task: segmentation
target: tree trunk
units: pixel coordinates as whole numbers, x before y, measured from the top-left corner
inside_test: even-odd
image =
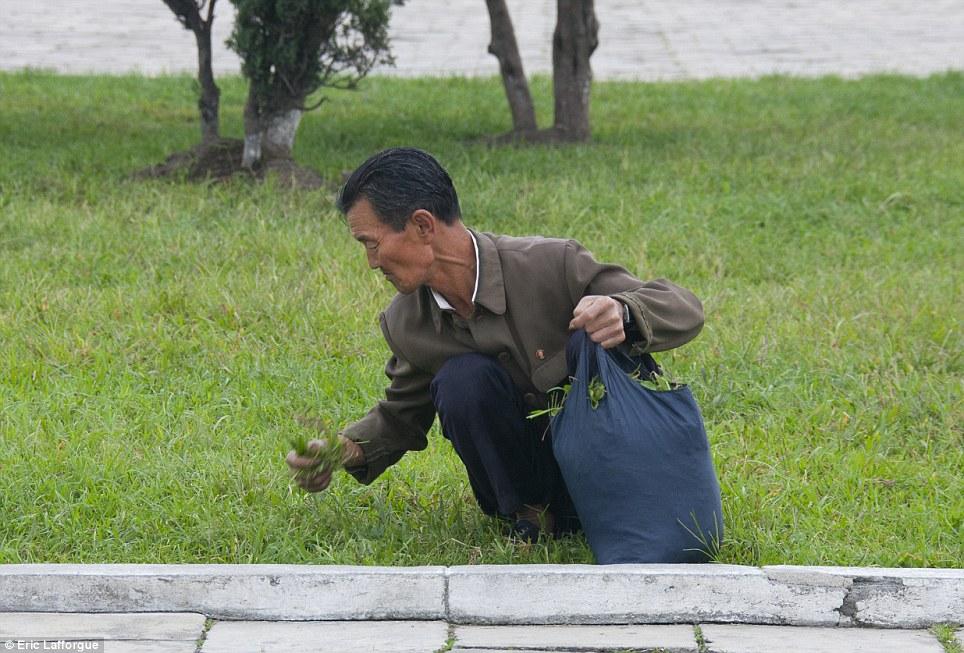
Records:
[[[590,133],[589,104],[592,73],[589,60],[598,44],[598,24],[594,10],[594,0],[557,0],[557,22],[553,38],[553,86],[555,102],[554,128],[562,139],[578,141],[588,140]]]
[[[298,127],[303,113],[302,109],[292,108],[271,113],[263,121],[265,125],[262,135],[262,147],[263,155],[266,160],[291,159],[293,146]]]
[[[219,103],[220,91],[214,80],[212,65],[212,50],[211,33],[212,25],[210,18],[201,29],[195,31],[198,50],[198,75],[201,91],[198,103],[201,119],[201,127],[202,147],[219,141]],[[212,8],[215,0],[211,0]]]
[[[502,78],[513,121],[513,131],[517,133],[534,132],[537,128],[534,106],[518,49],[511,18],[504,0],[486,0],[491,26],[491,41],[487,50],[498,59]]]
[[[288,107],[265,112],[260,109],[253,89],[249,88],[249,92],[244,111],[244,125],[245,133],[242,166],[249,169],[260,167],[267,161],[292,158],[293,145],[303,112],[302,108],[296,108],[290,105],[302,105],[297,101],[288,102]]]
[[[261,118],[256,96],[253,88],[249,86],[249,91],[245,106],[243,117],[245,135],[242,159],[242,167],[251,169],[260,164],[262,156],[261,140],[262,140]]]
[[[211,37],[214,18],[214,10],[217,0],[208,0],[206,20],[200,14],[205,4],[204,0],[163,0],[181,24],[195,34],[198,51],[198,79],[201,91],[198,103],[200,113],[202,149],[219,141],[219,89],[215,82],[212,67],[212,44]]]

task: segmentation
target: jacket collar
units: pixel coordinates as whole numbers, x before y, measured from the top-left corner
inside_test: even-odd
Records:
[[[481,233],[471,230],[477,241],[479,249],[479,283],[476,296],[476,304],[480,305],[498,316],[506,312],[506,302],[504,282],[501,261],[498,250],[491,235]]]
[[[497,248],[491,236],[470,229],[471,234],[475,237],[478,248],[479,262],[478,286],[476,291],[475,304],[481,306],[496,315],[503,315],[506,310],[505,288],[501,262]],[[437,335],[441,333],[442,323],[442,311],[433,297],[429,287],[425,286],[422,289],[422,301],[428,304]]]

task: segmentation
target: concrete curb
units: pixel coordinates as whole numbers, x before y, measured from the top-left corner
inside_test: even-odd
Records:
[[[217,619],[272,620],[438,620],[445,612],[445,567],[384,568],[374,567],[276,565],[72,565],[0,565],[0,611],[41,612],[198,612]]]
[[[964,623],[964,569],[898,569],[773,566],[760,568],[728,565],[526,565],[406,568],[280,565],[0,565],[0,612],[198,612],[217,619],[300,620],[436,620],[465,624],[561,624],[723,623],[920,628],[944,622]]]

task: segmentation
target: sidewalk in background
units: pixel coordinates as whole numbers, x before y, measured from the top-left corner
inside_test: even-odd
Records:
[[[835,74],[850,76],[879,72],[921,75],[964,67],[964,3],[959,0],[867,0],[799,2],[795,0],[685,0],[678,2],[651,2],[644,0],[596,0],[596,10],[600,25],[600,44],[591,61],[597,79],[658,80],[755,76],[778,73],[808,76]],[[41,0],[29,3],[0,0],[0,69],[43,68],[69,73],[180,72],[196,74],[196,52],[193,34],[182,28],[162,1],[126,2],[119,0]],[[397,67],[379,69],[378,73],[400,75],[498,75],[497,62],[487,51],[490,26],[482,0],[408,0],[403,7],[393,7],[391,33]],[[555,3],[551,0],[508,0],[527,74],[551,71],[551,37],[555,19]],[[233,24],[233,5],[223,0],[216,5],[214,66],[216,73],[238,73],[238,58],[223,45]]]

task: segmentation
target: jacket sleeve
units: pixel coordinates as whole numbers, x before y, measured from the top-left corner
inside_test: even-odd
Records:
[[[702,304],[693,293],[665,279],[661,279],[645,282],[639,280],[622,267],[598,263],[589,251],[575,241],[568,241],[566,255],[566,277],[571,298],[574,304],[585,295],[607,295],[627,305],[639,330],[639,339],[631,344],[631,353],[636,354],[667,350],[681,346],[696,337],[702,328],[704,320]]]
[[[393,354],[385,366],[385,373],[391,382],[385,392],[386,398],[378,403],[365,417],[349,426],[343,431],[343,435],[360,446],[365,455],[365,465],[345,469],[362,484],[370,484],[386,469],[400,459],[406,451],[426,449],[427,443],[426,435],[435,418],[435,410],[430,391],[431,375],[419,370],[401,356],[392,343],[383,314],[380,319],[383,332]]]

